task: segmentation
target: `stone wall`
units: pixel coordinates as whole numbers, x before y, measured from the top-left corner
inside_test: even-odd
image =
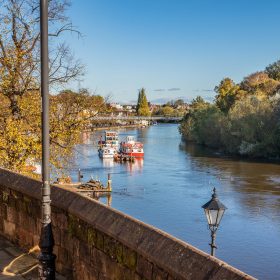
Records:
[[[83,196],[67,188],[52,186],[52,220],[55,243],[54,252],[57,256],[56,266],[58,271],[67,276],[67,279],[77,279],[81,280],[94,279],[104,280],[115,279],[121,280],[130,279],[144,280],[203,279],[254,279],[223,262],[168,234],[89,198]],[[0,233],[23,248],[29,249],[38,244],[40,229],[40,204],[41,186],[40,182],[11,172],[0,168]]]

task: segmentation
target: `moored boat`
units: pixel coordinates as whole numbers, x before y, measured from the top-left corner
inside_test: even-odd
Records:
[[[120,143],[120,153],[126,155],[138,158],[140,157],[140,158],[144,157],[144,150],[143,145],[141,142],[135,141],[135,140],[134,136],[127,136],[126,141]]]
[[[105,131],[104,134],[104,139],[103,141],[101,137],[101,139],[98,143],[99,147],[111,147],[118,148],[119,144],[118,133],[114,131]]]
[[[100,147],[98,151],[100,159],[101,158],[114,158],[114,157],[117,153],[117,152],[116,148],[112,147],[105,147],[105,146],[101,148]]]

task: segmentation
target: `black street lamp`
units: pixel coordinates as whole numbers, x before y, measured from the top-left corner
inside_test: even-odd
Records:
[[[220,202],[217,196],[216,192],[216,188],[214,188],[211,200],[202,206],[204,209],[208,224],[209,228],[211,232],[211,244],[209,244],[211,247],[211,255],[213,256],[215,255],[216,243],[215,245],[216,232],[218,228],[224,213],[227,208],[227,207]]]
[[[42,216],[41,220],[42,224],[39,246],[40,246],[41,252],[38,258],[39,260],[39,280],[55,280],[55,261],[56,257],[53,253],[54,241],[52,230],[51,219],[50,181],[49,158],[50,154],[49,133],[49,67],[48,44],[48,0],[40,0],[40,34],[41,68],[41,87],[42,109]]]

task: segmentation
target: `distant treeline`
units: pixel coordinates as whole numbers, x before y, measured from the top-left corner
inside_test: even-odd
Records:
[[[217,148],[228,154],[240,155],[250,157],[273,158],[280,159],[280,60],[268,66],[264,71],[254,73],[246,77],[237,85],[231,78],[224,78],[219,85],[215,87],[216,96],[213,104],[206,102],[200,97],[198,97],[192,101],[189,112],[186,115],[180,127],[180,132],[184,139],[210,147]]]

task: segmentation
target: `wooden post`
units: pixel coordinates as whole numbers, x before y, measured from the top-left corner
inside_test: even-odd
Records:
[[[109,172],[108,174],[107,187],[109,191],[112,191],[112,184],[111,175]]]

